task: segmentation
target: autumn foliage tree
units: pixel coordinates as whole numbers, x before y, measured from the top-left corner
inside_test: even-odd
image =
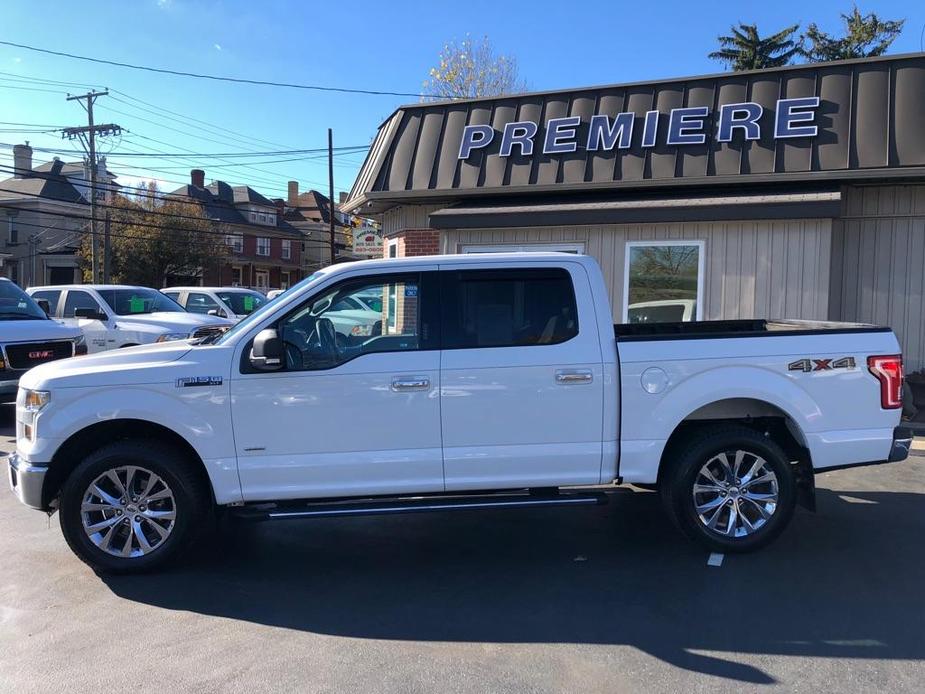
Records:
[[[221,231],[204,215],[200,206],[185,200],[148,196],[131,199],[117,195],[111,203],[111,281],[115,283],[134,284],[159,288],[165,286],[171,277],[200,277],[203,269],[220,264],[229,251]],[[90,242],[88,234],[84,239],[79,252],[85,281],[90,281]]]
[[[429,70],[430,78],[423,83],[424,90],[429,98],[470,98],[491,97],[527,91],[528,87],[525,81],[519,77],[516,59],[512,56],[497,54],[487,36],[475,41],[468,36],[461,41],[451,41],[445,44],[439,56],[438,65]]]

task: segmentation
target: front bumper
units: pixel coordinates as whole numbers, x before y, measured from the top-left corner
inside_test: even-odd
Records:
[[[0,398],[4,398],[11,395],[15,397],[18,388],[19,378],[18,376],[12,379],[9,378],[10,374],[8,373],[0,373]],[[5,400],[1,399],[0,402],[5,402]]]
[[[43,502],[43,485],[48,469],[47,465],[29,463],[21,458],[15,451],[8,456],[8,472],[11,489],[23,505],[41,510],[45,509]]]

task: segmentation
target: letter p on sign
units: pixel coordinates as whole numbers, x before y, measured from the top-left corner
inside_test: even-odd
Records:
[[[472,150],[487,147],[491,142],[494,136],[494,131],[490,125],[467,125],[464,129],[460,146],[458,159],[468,159]]]

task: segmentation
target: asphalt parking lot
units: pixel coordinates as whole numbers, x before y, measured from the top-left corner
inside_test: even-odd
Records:
[[[679,537],[662,515],[655,494],[621,493],[606,507],[300,521],[226,528],[209,536],[196,555],[168,573],[138,577],[98,577],[68,552],[56,521],[20,506],[5,489],[0,497],[0,689],[13,692],[128,690],[219,692],[499,692],[760,690],[817,691],[922,691],[925,664],[925,456],[904,463],[832,473],[817,478],[819,513],[799,512],[789,531],[771,548],[751,556],[727,556],[720,567],[707,566],[707,553]],[[0,405],[0,450],[11,450],[12,408]]]

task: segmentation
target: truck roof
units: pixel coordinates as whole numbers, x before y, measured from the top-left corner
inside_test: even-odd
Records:
[[[565,252],[529,252],[522,252],[451,254],[374,259],[355,261],[328,266],[320,271],[324,273],[340,273],[361,267],[371,269],[447,263],[460,264],[471,264],[527,262],[561,262],[565,261],[578,262],[583,265],[596,262],[591,256]]]

